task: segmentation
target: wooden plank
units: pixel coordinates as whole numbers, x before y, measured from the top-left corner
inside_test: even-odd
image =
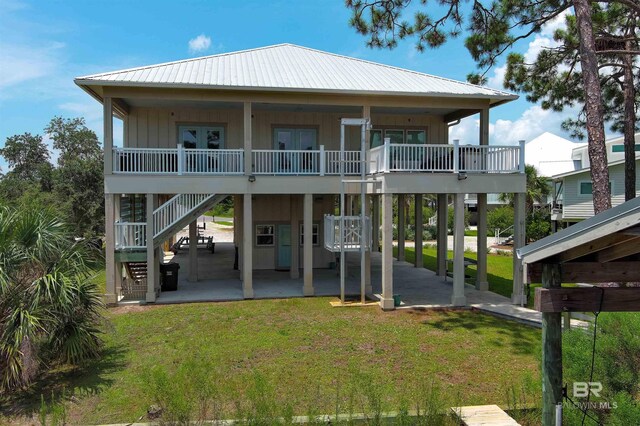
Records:
[[[481,406],[452,407],[451,410],[459,419],[464,425],[471,426],[519,426],[519,424],[505,412],[501,408],[496,405],[483,405]]]
[[[607,248],[611,246],[627,240],[631,237],[619,233],[615,233],[589,242],[585,244],[579,245],[573,248],[568,249],[557,256],[556,260],[560,263],[568,262],[581,257]]]
[[[562,402],[562,334],[561,313],[551,312],[542,312],[542,379],[543,399],[542,422],[543,426],[551,426],[555,424],[555,417],[556,405]],[[560,289],[561,285],[560,268],[559,264],[544,264],[542,268],[542,283],[544,288],[548,290],[552,290]]]
[[[595,312],[599,311],[616,312],[640,312],[640,287],[631,288],[607,287],[609,288],[597,287],[585,288],[579,287],[577,288],[558,288],[552,289],[536,288],[534,306],[535,310],[542,312]]]
[[[631,237],[623,242],[619,243],[597,253],[597,257],[598,261],[603,263],[612,261],[626,257],[635,254],[640,253],[640,237]]]
[[[620,261],[616,262],[601,263],[597,262],[571,262],[561,264],[561,281],[567,283],[577,283],[575,282],[590,283],[627,282],[640,282],[640,261]],[[542,264],[539,263],[527,264],[527,278],[529,283],[540,283],[542,279]]]

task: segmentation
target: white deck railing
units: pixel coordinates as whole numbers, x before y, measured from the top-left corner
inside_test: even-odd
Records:
[[[386,139],[384,145],[372,149],[367,152],[367,173],[405,172],[524,173],[524,142],[516,146],[496,146],[460,145],[456,139],[453,144],[391,144]],[[240,149],[183,149],[180,144],[177,149],[153,148],[114,148],[113,163],[113,172],[117,174],[229,175],[244,175],[244,151]],[[317,150],[252,150],[253,173],[260,175],[312,175],[319,176],[340,174],[341,154],[338,150],[325,151],[324,146]],[[361,166],[360,151],[344,151],[344,171],[346,175],[359,175]]]
[[[321,151],[317,150],[253,150],[253,156],[254,174],[279,175],[317,175],[321,174]]]
[[[153,228],[154,238],[165,230],[175,224],[187,214],[214,196],[213,194],[180,194],[176,195],[153,211]]]
[[[115,247],[120,250],[127,249],[133,249],[146,248],[146,223],[142,222],[115,222]]]
[[[263,175],[336,175],[340,174],[340,151],[325,151],[322,145],[319,150],[253,150],[253,162],[254,174]],[[344,173],[347,175],[356,175],[360,173],[360,151],[345,151],[344,156]]]
[[[184,149],[181,144],[176,149],[154,148],[126,148],[114,147],[113,152],[113,173],[120,174],[199,174],[232,175],[244,173],[243,161],[244,151],[240,149],[221,149],[217,150],[205,149]]]
[[[344,221],[343,242],[345,251],[359,251],[362,243],[367,251],[371,249],[371,222],[368,216],[364,217],[364,226],[360,216],[345,216]],[[343,217],[339,216],[325,215],[324,224],[324,228],[325,236],[324,241],[326,249],[333,252],[338,252],[341,250],[340,235],[340,223]]]
[[[486,146],[470,145],[460,146],[456,139],[453,145],[443,144],[423,144],[419,145],[407,144],[392,144],[386,139],[384,145],[376,147],[370,150],[368,159],[369,173],[394,172],[422,172],[509,173],[524,173],[524,142],[517,146]]]
[[[359,175],[361,166],[360,157],[360,151],[344,151],[344,171],[345,175]],[[326,151],[326,175],[340,175],[340,150],[332,150],[330,151]]]

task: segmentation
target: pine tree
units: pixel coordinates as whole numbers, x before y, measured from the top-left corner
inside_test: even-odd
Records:
[[[416,48],[422,52],[426,47],[433,48],[441,47],[447,40],[460,36],[466,29],[467,33],[465,44],[483,74],[473,73],[468,76],[469,82],[482,83],[484,76],[502,55],[513,47],[515,43],[541,31],[543,26],[570,8],[574,9],[579,44],[581,75],[585,104],[584,108],[592,175],[594,211],[598,213],[611,207],[604,129],[604,112],[602,106],[602,92],[598,75],[598,66],[592,20],[591,2],[587,0],[497,0],[491,1],[473,0],[469,12],[466,6],[467,2],[460,0],[440,0],[438,8],[427,10],[426,0],[421,2],[423,7],[413,13],[413,23],[402,19],[402,13],[410,7],[412,0],[390,0],[386,1],[362,0],[347,0],[345,5],[352,10],[351,25],[360,33],[369,37],[367,46],[382,48],[395,48],[399,40],[411,37],[417,38]],[[640,12],[640,4],[635,0],[606,0],[602,3],[618,3],[626,5],[630,10]]]

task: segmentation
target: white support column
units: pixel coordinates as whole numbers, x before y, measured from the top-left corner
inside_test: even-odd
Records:
[[[155,249],[155,257],[156,261],[154,263],[154,276],[153,274],[154,287],[156,294],[159,294],[161,289],[160,280],[160,263],[164,261],[164,252],[161,245]]]
[[[526,194],[522,193],[516,193],[514,196],[514,219],[513,264],[513,292],[511,298],[513,304],[527,304],[524,295],[523,272],[521,263],[515,254],[515,251],[519,248],[525,245],[526,232],[525,223],[526,218],[525,203],[525,198]]]
[[[364,271],[365,277],[365,294],[372,294],[373,292],[371,280],[371,251],[372,249],[365,251],[364,259],[364,263],[365,267]],[[365,196],[365,215],[371,217],[371,196]]]
[[[394,310],[393,291],[393,232],[392,228],[393,220],[393,194],[382,194],[382,284],[382,291],[380,305],[383,310]]]
[[[437,275],[446,278],[448,247],[447,249],[448,241],[448,211],[447,194],[438,194],[437,197],[437,271]]]
[[[398,224],[397,223],[398,235],[398,250],[397,261],[404,261],[405,257],[405,216],[404,212],[405,200],[405,194],[399,194],[397,198]]]
[[[155,201],[157,198],[157,194],[147,193],[146,196],[146,221],[147,225],[146,228],[147,258],[147,285],[146,302],[155,302],[156,298],[156,279],[155,272],[156,270],[155,265],[156,261],[155,256],[156,253],[154,248],[153,237],[153,212],[155,208]]]
[[[197,219],[189,224],[189,265],[188,282],[198,282],[198,263],[197,256],[198,258],[197,247],[198,240],[197,235],[198,235],[197,228]]]
[[[464,194],[459,193],[455,194],[454,209],[454,252],[453,283],[452,306],[466,306],[465,291],[464,293],[465,281],[464,252]]]
[[[245,299],[252,299],[254,295],[252,277],[253,279],[253,263],[252,259],[253,251],[253,230],[252,207],[252,194],[244,194],[243,209],[243,264],[242,268],[243,284],[243,293]]]
[[[243,107],[243,127],[244,149],[244,175],[251,175],[253,171],[252,170],[252,102],[244,102]]]
[[[121,293],[122,286],[123,266],[122,262],[115,262],[115,291],[116,299]],[[121,205],[121,198],[120,194],[116,194],[113,196],[114,204],[114,222],[121,219],[120,209]]]
[[[487,269],[487,194],[479,193],[477,195],[477,266],[476,289],[483,291],[488,290]]]
[[[115,205],[115,197],[119,196],[115,194],[105,193],[105,247],[106,251],[105,255],[106,271],[106,287],[105,302],[108,304],[113,304],[117,303],[116,281],[116,275],[117,273],[115,261]]]
[[[380,195],[372,195],[373,200],[372,201],[372,251],[376,252],[380,251]]]
[[[314,296],[313,277],[313,237],[312,233],[313,229],[313,194],[304,194],[303,209],[303,274],[304,278],[303,293],[304,296]]]
[[[298,279],[300,275],[299,248],[299,223],[300,219],[299,214],[299,195],[290,195],[290,219],[291,233],[290,237],[291,241],[291,250],[290,279]]]
[[[415,243],[415,259],[414,263],[415,267],[419,268],[423,267],[423,211],[423,198],[422,194],[415,194],[415,237],[414,241]]]
[[[104,147],[103,145],[104,153],[104,174],[109,175],[113,173],[113,103],[111,97],[104,97],[103,102],[103,116],[104,124],[103,131]]]
[[[234,229],[237,229],[236,240],[236,245],[238,248],[238,269],[240,273],[240,280],[243,282],[244,278],[243,272],[244,270],[243,266],[244,258],[244,195],[235,195],[236,203],[234,207],[234,215],[236,215],[238,220],[236,221],[234,217]]]

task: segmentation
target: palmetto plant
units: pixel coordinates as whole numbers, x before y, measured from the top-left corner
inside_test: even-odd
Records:
[[[551,188],[547,178],[538,175],[537,169],[532,165],[525,165],[526,185],[525,207],[527,213],[533,212],[534,204],[546,205],[547,199],[551,192]],[[500,201],[509,203],[512,207],[514,203],[514,198],[512,193],[502,193],[499,197]]]
[[[68,227],[47,210],[36,211],[2,206],[0,210],[0,390],[14,389],[30,384],[42,365],[51,365],[59,362],[75,364],[97,355],[100,347],[99,328],[102,305],[99,294],[91,278],[101,263],[100,252],[85,241],[75,241]]]

